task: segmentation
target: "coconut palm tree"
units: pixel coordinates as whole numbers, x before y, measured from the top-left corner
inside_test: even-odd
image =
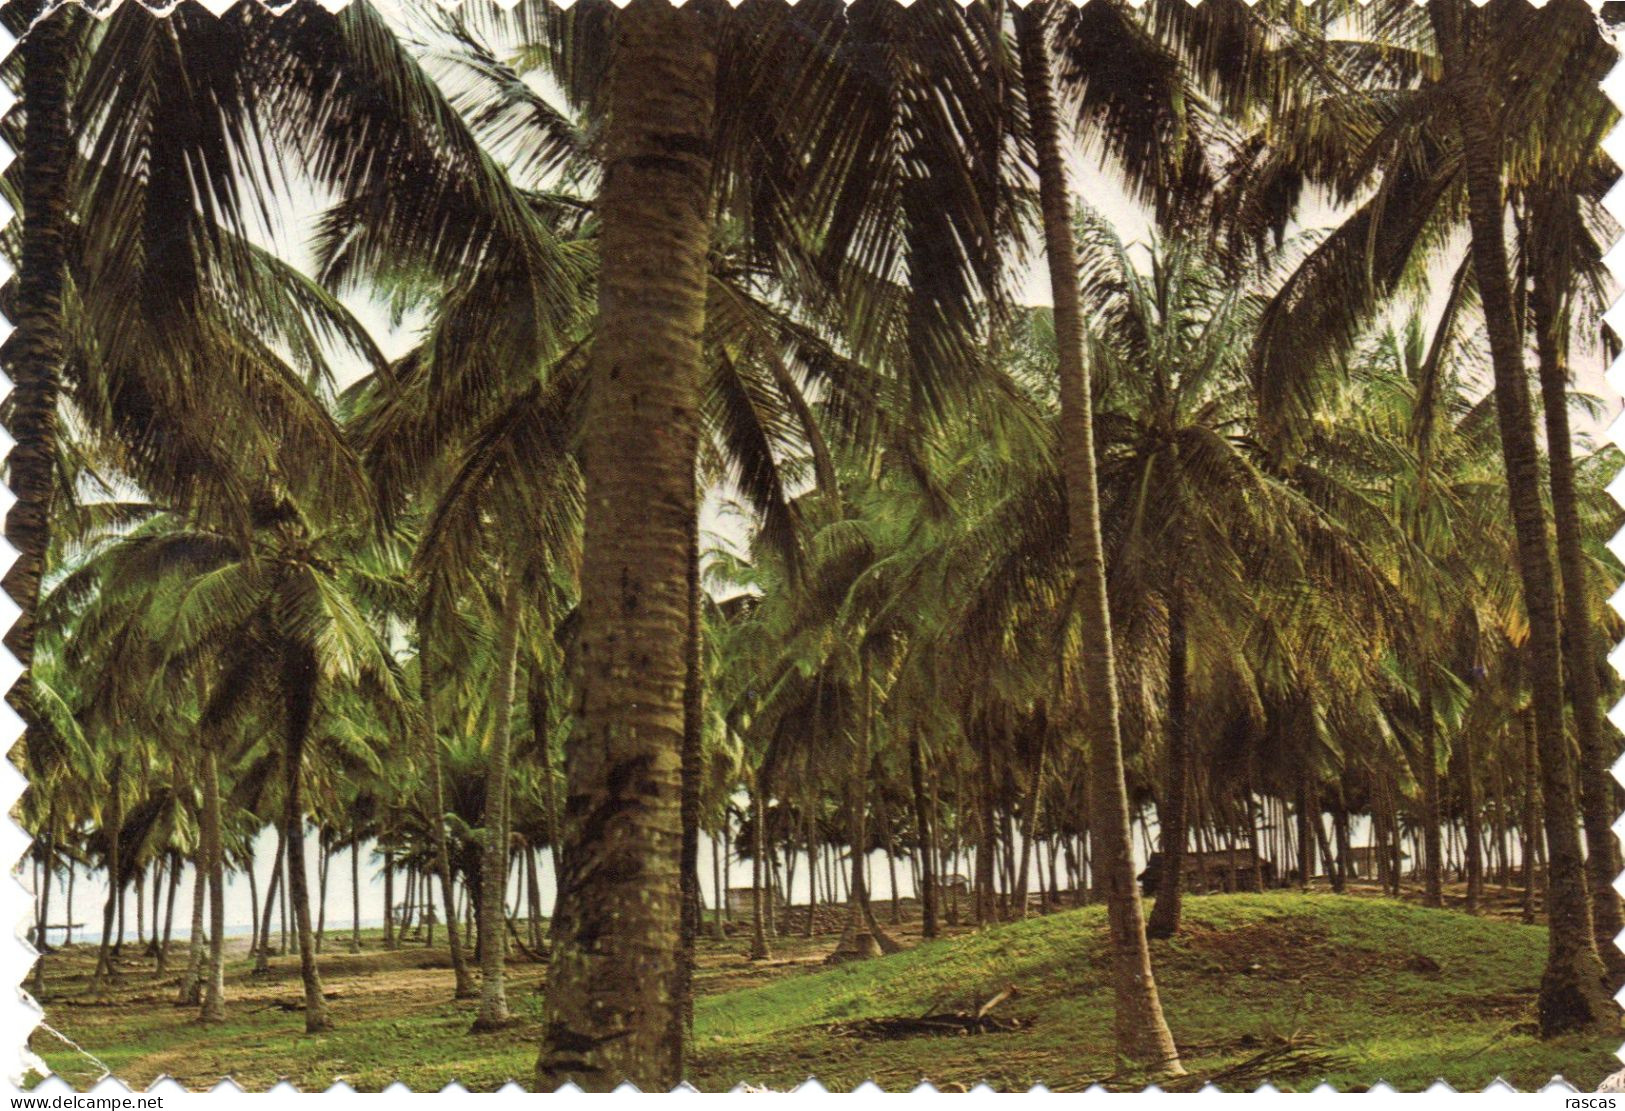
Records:
[[[1038,154],[1045,251],[1054,302],[1061,404],[1060,436],[1077,615],[1085,639],[1076,664],[1089,713],[1088,742],[1092,763],[1091,829],[1103,878],[1111,928],[1117,1045],[1124,1056],[1155,1073],[1180,1074],[1183,1070],[1163,1014],[1152,971],[1132,862],[1116,676],[1101,536],[1090,385],[1072,231],[1072,208],[1067,189],[1044,18],[1049,8],[1031,5],[1017,16],[1023,79]]]
[[[1303,53],[1321,57],[1310,84],[1316,91],[1283,116],[1282,142],[1253,142],[1239,161],[1231,224],[1260,236],[1296,206],[1304,182],[1325,185],[1358,208],[1310,255],[1269,312],[1258,343],[1261,382],[1273,383],[1265,399],[1275,414],[1310,397],[1317,372],[1416,267],[1426,265],[1453,226],[1469,228],[1472,274],[1489,328],[1509,495],[1520,523],[1519,559],[1532,627],[1537,736],[1548,801],[1547,822],[1564,827],[1552,856],[1554,936],[1542,1023],[1551,1032],[1607,1012],[1590,983],[1597,953],[1585,868],[1560,787],[1574,784],[1574,769],[1561,740],[1563,694],[1556,623],[1556,582],[1544,530],[1535,439],[1503,226],[1512,192],[1562,168],[1590,162],[1599,121],[1611,114],[1590,77],[1607,59],[1544,70],[1534,44],[1565,43],[1565,56],[1606,59],[1609,51],[1588,8],[1563,4],[1537,21],[1513,4],[1497,4],[1483,12],[1383,10],[1340,25],[1360,32],[1317,47],[1305,37]],[[1605,896],[1599,905],[1605,920],[1617,912],[1617,901]],[[1521,75],[1518,81],[1488,79],[1489,73]],[[1600,868],[1610,851],[1599,844]],[[1349,148],[1327,139],[1355,139]]]
[[[1551,1034],[1613,1020],[1592,927],[1592,910],[1584,878],[1582,851],[1572,809],[1576,783],[1565,732],[1555,574],[1548,542],[1528,381],[1517,324],[1504,233],[1505,198],[1501,130],[1495,122],[1496,103],[1477,56],[1488,34],[1528,36],[1522,20],[1509,20],[1505,5],[1488,15],[1435,8],[1429,13],[1443,67],[1442,86],[1454,111],[1467,188],[1474,274],[1484,312],[1494,374],[1494,392],[1509,497],[1518,541],[1519,568],[1530,629],[1535,723],[1544,798],[1549,869],[1548,908],[1550,952],[1541,987],[1540,1020],[1543,1033]]]
[[[49,544],[57,449],[57,408],[66,349],[63,291],[66,278],[69,199],[67,184],[73,157],[69,89],[73,55],[82,30],[79,11],[43,4],[26,6],[29,26],[18,51],[23,68],[22,92],[26,106],[19,162],[23,181],[17,299],[9,312],[17,327],[6,346],[6,371],[12,383],[5,423],[14,443],[6,464],[6,479],[17,499],[6,518],[4,535],[19,555],[0,584],[19,606],[20,614],[6,636],[6,645],[23,667],[23,675],[8,696],[24,721],[25,735],[40,721],[30,690],[35,618]]]
[[[1149,593],[1159,594],[1166,623],[1166,708],[1163,717],[1168,770],[1158,814],[1162,838],[1161,888],[1148,929],[1152,936],[1169,936],[1178,929],[1191,769],[1191,644],[1207,672],[1213,659],[1235,658],[1246,635],[1248,597],[1263,589],[1268,564],[1253,561],[1240,598],[1235,588],[1245,553],[1281,549],[1280,562],[1288,564],[1295,541],[1280,505],[1291,501],[1253,458],[1243,362],[1263,297],[1204,261],[1197,249],[1182,241],[1149,245],[1149,263],[1143,274],[1109,226],[1087,214],[1080,219],[1085,295],[1093,325],[1088,336],[1090,360],[1102,383],[1101,418],[1112,425],[1110,442],[1102,448],[1102,496],[1115,506],[1109,540],[1113,612],[1128,624],[1116,632],[1120,647],[1142,638]]]
[[[1597,317],[1607,296],[1598,296],[1600,258],[1608,234],[1596,234],[1605,172],[1593,161],[1580,165],[1578,187],[1525,189],[1519,248],[1529,280],[1527,329],[1534,333],[1558,563],[1561,582],[1564,665],[1581,758],[1580,793],[1587,848],[1586,862],[1597,947],[1615,983],[1625,971],[1625,956],[1614,940],[1625,924],[1613,882],[1622,868],[1611,822],[1613,808],[1608,787],[1610,745],[1606,740],[1595,663],[1594,608],[1588,600],[1587,571],[1574,477],[1573,439],[1569,417],[1569,356],[1574,308],[1587,303]],[[1615,122],[1615,114],[1597,99],[1595,124],[1599,134]],[[1584,56],[1595,66],[1603,63],[1603,51],[1590,51]]]

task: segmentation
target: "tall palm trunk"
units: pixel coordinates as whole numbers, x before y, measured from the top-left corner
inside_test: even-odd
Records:
[[[1418,678],[1419,694],[1419,756],[1423,804],[1424,906],[1442,907],[1443,862],[1442,857],[1440,783],[1437,764],[1436,723],[1433,704],[1431,676],[1427,673],[1432,665],[1425,660],[1421,664]]]
[[[544,828],[555,879],[561,874],[560,826],[556,785],[550,738],[550,701],[545,672],[538,666],[532,670],[528,696],[531,723],[536,735],[535,744],[539,759],[541,778]]]
[[[1300,890],[1307,891],[1313,876],[1317,835],[1324,837],[1323,827],[1320,821],[1319,801],[1310,769],[1307,765],[1300,769],[1297,814],[1298,837],[1297,841],[1299,884]]]
[[[1616,986],[1625,978],[1625,955],[1613,941],[1625,928],[1620,897],[1611,885],[1622,869],[1619,847],[1614,834],[1610,765],[1618,746],[1610,743],[1601,720],[1598,662],[1575,485],[1568,400],[1566,288],[1570,277],[1565,273],[1561,244],[1567,239],[1555,225],[1559,214],[1557,197],[1541,197],[1532,214],[1532,243],[1525,246],[1532,259],[1531,307],[1533,312],[1563,608],[1563,639],[1566,647],[1565,674],[1572,696],[1572,709],[1580,753],[1580,789],[1595,944]]]
[[[1147,927],[1148,936],[1160,938],[1172,937],[1178,930],[1181,917],[1184,859],[1187,836],[1187,797],[1190,780],[1190,759],[1188,725],[1188,649],[1184,594],[1176,582],[1170,590],[1168,613],[1168,700],[1165,729],[1168,757],[1168,780],[1164,795],[1167,802],[1166,813],[1161,815],[1161,869],[1156,900]]]
[[[38,954],[32,969],[32,985],[30,990],[37,1002],[43,997],[45,982],[45,956],[48,950],[47,942],[51,880],[53,864],[50,837],[42,834],[39,840],[42,859],[37,924],[34,936],[34,944]]]
[[[1247,834],[1250,874],[1248,890],[1254,893],[1262,893],[1265,887],[1260,838],[1260,824],[1261,820],[1257,787],[1257,747],[1251,746],[1247,756],[1247,777],[1245,805],[1248,827]]]
[[[60,9],[34,23],[22,39],[24,131],[21,144],[22,216],[20,267],[13,315],[15,330],[6,346],[5,372],[11,381],[9,430],[14,444],[6,460],[6,480],[16,500],[6,516],[4,534],[18,554],[0,584],[20,610],[4,641],[24,670],[7,698],[25,723],[25,739],[39,723],[33,705],[30,672],[40,589],[50,537],[50,520],[55,491],[58,398],[64,354],[63,292],[69,192],[65,184],[72,155],[69,91],[69,20],[78,13]]]
[[[280,895],[284,856],[286,851],[287,833],[285,825],[280,820],[276,824],[277,838],[271,875],[268,881],[259,934],[259,946],[255,956],[254,974],[264,974],[269,972],[269,958],[271,954],[271,926]]]
[[[1537,450],[1527,379],[1512,297],[1504,233],[1505,212],[1498,141],[1487,88],[1467,35],[1466,22],[1479,14],[1453,4],[1434,4],[1429,8],[1444,65],[1445,80],[1453,99],[1467,182],[1474,268],[1491,348],[1497,416],[1517,541],[1519,569],[1529,626],[1530,668],[1548,857],[1547,904],[1549,951],[1539,996],[1539,1024],[1545,1036],[1618,1020],[1595,943],[1575,802],[1575,774],[1565,730],[1554,569],[1547,543]]]
[[[1483,834],[1479,811],[1476,775],[1476,751],[1475,738],[1471,730],[1463,730],[1458,738],[1457,759],[1459,767],[1460,793],[1464,830],[1464,866],[1466,886],[1466,912],[1473,914],[1480,912],[1483,896],[1484,871],[1483,854]]]
[[[1539,837],[1541,806],[1539,782],[1537,778],[1538,750],[1532,712],[1526,711],[1520,716],[1523,742],[1523,766],[1525,789],[1520,827],[1520,845],[1523,892],[1520,917],[1525,924],[1536,922],[1536,847]]]
[[[446,924],[447,938],[454,975],[454,999],[474,998],[477,993],[459,932],[455,907],[450,841],[445,826],[446,803],[444,773],[435,715],[433,660],[430,642],[430,615],[422,613],[418,621],[421,727],[423,731],[422,746],[430,774],[429,815]]]
[[[1045,246],[1053,296],[1060,379],[1062,457],[1068,513],[1069,543],[1083,644],[1078,662],[1086,698],[1093,777],[1090,816],[1096,867],[1102,875],[1110,925],[1117,1050],[1122,1056],[1155,1074],[1184,1072],[1165,1020],[1153,975],[1131,852],[1130,814],[1124,774],[1117,691],[1095,469],[1089,374],[1084,355],[1084,338],[1072,220],[1044,24],[1048,4],[1034,3],[1016,13],[1022,73],[1038,159]]]
[[[975,879],[976,894],[975,911],[978,926],[991,925],[997,918],[995,880],[996,844],[993,790],[994,777],[991,729],[984,728],[982,736],[980,754],[981,780],[976,787],[978,810]]]
[[[203,1023],[217,1023],[225,1020],[224,953],[224,854],[218,753],[213,738],[205,738],[202,747],[201,769],[203,794],[202,837],[210,897],[209,912],[210,941],[203,999],[199,1019]]]
[[[530,945],[535,952],[544,956],[541,928],[541,900],[537,849],[527,842],[524,852],[527,891],[528,933]]]
[[[171,944],[175,907],[183,859],[179,852],[171,850],[168,860],[169,870],[167,895],[165,901],[164,923],[158,953],[155,971],[161,979],[167,970],[169,948]]]
[[[200,1006],[202,999],[206,959],[204,939],[207,863],[207,854],[200,844],[194,852],[194,867],[195,873],[190,925],[188,968],[181,978],[176,1004],[182,1006]]]
[[[108,839],[107,857],[109,888],[103,912],[102,936],[91,984],[92,993],[101,990],[109,980],[116,981],[121,978],[114,964],[114,953],[122,934],[122,919],[116,930],[114,925],[123,887],[123,862],[121,858],[121,847],[124,817],[122,772],[124,757],[115,756],[109,781],[109,807],[103,829]]]
[[[361,901],[360,886],[360,836],[356,835],[352,840],[351,849],[352,913],[352,931],[349,951],[353,954],[361,953],[360,932],[360,905]]]
[[[303,754],[314,710],[318,678],[314,654],[306,645],[288,644],[283,647],[282,675],[285,721],[284,783],[285,803],[283,821],[286,831],[285,866],[287,870],[286,890],[292,905],[304,992],[305,1027],[308,1034],[332,1029],[316,961],[303,842],[304,813],[302,783]]]
[[[510,569],[499,616],[497,668],[492,695],[495,720],[488,757],[482,824],[484,831],[481,858],[479,949],[482,976],[479,1011],[470,1032],[499,1030],[512,1022],[505,993],[505,947],[503,935],[509,842],[505,834],[514,693],[518,651],[518,635],[523,601],[522,578],[517,569]]]
[[[134,867],[132,885],[134,889],[136,912],[136,942],[139,947],[146,940],[145,933],[145,899],[146,877],[145,866],[137,862]]]
[[[384,889],[384,946],[386,951],[394,951],[397,947],[395,930],[394,897],[395,864],[393,852],[387,849],[384,853],[383,869]]]
[[[1019,919],[1027,917],[1027,910],[1029,886],[1029,868],[1036,840],[1045,778],[1048,737],[1047,728],[1040,738],[1038,754],[1034,765],[1031,790],[1022,826],[1022,845],[1014,897],[1015,917]],[[1039,876],[1039,888],[1041,895],[1043,890],[1042,875]]]
[[[805,840],[807,848],[809,897],[808,902],[808,912],[804,933],[805,938],[811,938],[815,935],[818,906],[819,873],[818,864],[816,809],[815,801],[817,789],[810,787],[807,793],[804,812]]]
[[[118,884],[115,890],[116,920],[111,956],[115,960],[122,957],[126,928],[126,893],[129,880],[127,879],[122,883]],[[115,872],[121,875],[130,866],[121,861]]]
[[[1335,867],[1332,876],[1332,888],[1334,893],[1345,894],[1350,868],[1350,829],[1349,812],[1341,785],[1339,785],[1337,802],[1333,817],[1333,828],[1336,856]]]
[[[567,764],[563,859],[537,1086],[550,1091],[568,1079],[589,1090],[609,1089],[625,1080],[667,1091],[682,1078],[685,1040],[673,992],[681,949],[681,767],[688,604],[687,541],[695,506],[698,385],[710,230],[712,117],[716,92],[715,21],[709,6],[674,8],[664,0],[636,0],[614,16],[614,67],[609,78],[603,180],[596,207],[601,220],[598,315],[584,448],[586,503],[579,611],[580,705]]]
[[[722,941],[726,936],[724,925],[727,909],[727,888],[723,878],[723,867],[721,857],[726,850],[725,837],[715,833],[710,837],[711,851],[713,887],[715,894],[715,903],[711,920],[711,935],[715,940]]]
[[[285,851],[282,861],[280,882],[278,890],[279,940],[277,955],[285,955],[288,951],[288,863]],[[286,825],[282,824],[284,844],[289,836]]]
[[[764,890],[769,876],[765,860],[766,850],[765,826],[766,822],[765,786],[758,775],[751,787],[753,808],[752,873],[752,944],[750,952],[750,960],[764,960],[770,957],[766,924],[768,913],[764,903]]]
[[[850,847],[850,871],[848,920],[832,960],[865,959],[879,955],[880,946],[872,926],[865,867],[869,846],[866,787],[870,770],[873,706],[870,664],[867,652],[860,648],[860,724],[853,737],[852,759],[847,781],[847,818]]]
[[[167,854],[160,852],[154,855],[151,867],[151,908],[152,924],[148,945],[149,951],[155,958],[161,950],[162,897],[167,873]]]
[[[934,857],[936,839],[929,798],[926,791],[923,752],[918,729],[912,729],[909,736],[910,779],[916,825],[916,841],[920,872],[920,895],[923,919],[922,934],[925,939],[938,937],[937,879]]]
[[[334,854],[322,841],[322,831],[318,825],[318,839],[319,845],[317,895],[317,914],[315,932],[315,952],[321,953],[325,939],[325,916],[329,876],[332,858]]]
[[[681,757],[681,950],[675,990],[679,1003],[679,1017],[687,1032],[693,1029],[693,981],[695,947],[700,928],[699,822],[704,706],[703,641],[703,589],[701,575],[699,518],[697,512],[690,520],[687,537],[687,629],[684,647],[683,735]],[[693,497],[698,505],[698,486]]]

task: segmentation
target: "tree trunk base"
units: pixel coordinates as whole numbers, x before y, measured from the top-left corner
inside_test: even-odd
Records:
[[[838,964],[852,961],[872,959],[882,955],[881,947],[874,935],[867,930],[855,930],[849,928],[843,935],[837,947],[825,960],[825,964]]]
[[[477,1017],[468,1030],[469,1035],[475,1035],[498,1032],[518,1026],[520,1021],[509,1014],[496,1018],[484,1016]]]
[[[1617,1027],[1619,1020],[1618,1006],[1610,996],[1604,971],[1600,961],[1588,952],[1565,964],[1549,963],[1542,977],[1538,1003],[1538,1016],[1541,1037],[1547,1038],[1606,1025]]]
[[[1168,922],[1159,920],[1153,911],[1153,916],[1148,919],[1146,927],[1146,935],[1148,939],[1159,940],[1165,940],[1177,935],[1180,922],[1176,921]]]

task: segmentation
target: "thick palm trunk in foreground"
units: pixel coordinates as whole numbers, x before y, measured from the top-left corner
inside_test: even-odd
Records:
[[[700,791],[705,703],[703,596],[701,570],[699,521],[697,512],[690,521],[687,542],[687,586],[688,618],[685,645],[684,719],[681,761],[681,951],[675,991],[680,1002],[679,1013],[687,1034],[693,1027],[693,980],[696,944],[701,924],[699,860],[700,819]],[[698,485],[694,495],[698,505]]]
[[[6,461],[7,483],[16,499],[5,519],[5,537],[18,554],[0,584],[21,610],[4,639],[24,671],[8,697],[29,731],[36,727],[29,676],[41,582],[50,535],[50,518],[55,486],[58,398],[64,349],[63,290],[68,209],[67,172],[72,155],[69,111],[68,12],[58,11],[35,22],[18,47],[23,60],[22,219],[20,267],[14,313],[15,330],[7,344],[5,372],[11,381],[9,430],[14,442]]]
[[[1023,78],[1039,162],[1040,195],[1058,350],[1061,408],[1060,426],[1074,592],[1084,637],[1078,665],[1086,698],[1092,781],[1090,816],[1095,862],[1108,905],[1115,1004],[1115,1035],[1118,1054],[1155,1074],[1184,1072],[1165,1020],[1153,975],[1131,852],[1130,817],[1125,780],[1095,469],[1089,374],[1084,358],[1083,330],[1072,222],[1044,29],[1045,6],[1034,2],[1016,14]]]
[[[36,615],[49,540],[57,433],[56,413],[64,346],[62,295],[65,266],[64,240],[68,223],[67,169],[71,158],[67,13],[59,12],[35,22],[18,48],[23,59],[22,222],[20,271],[14,312],[16,327],[8,346],[5,370],[11,381],[9,431],[15,442],[6,460],[6,480],[16,500],[6,517],[4,534],[18,554],[0,584],[20,609],[4,641],[24,670],[8,695],[25,726],[25,745],[38,725],[30,679]],[[34,978],[36,995],[43,993],[45,930],[42,920]]]
[[[517,662],[518,630],[523,594],[520,588],[522,580],[517,570],[510,570],[499,619],[497,670],[492,696],[495,716],[487,767],[483,822],[486,841],[482,844],[480,898],[480,957],[482,976],[479,1011],[471,1032],[501,1029],[511,1022],[505,991],[505,947],[503,933],[508,854],[506,823],[512,713]]]
[[[1436,2],[1429,10],[1444,61],[1445,77],[1454,99],[1468,187],[1473,260],[1491,348],[1497,416],[1517,544],[1520,576],[1529,625],[1530,673],[1548,859],[1547,909],[1549,948],[1538,1004],[1540,1028],[1546,1036],[1618,1020],[1618,1010],[1609,995],[1595,943],[1575,806],[1575,774],[1565,727],[1554,568],[1547,544],[1538,455],[1527,380],[1513,303],[1504,234],[1504,205],[1497,139],[1486,88],[1463,23],[1477,16],[1463,5]]]
[[[684,1027],[673,1015],[681,944],[681,768],[688,599],[688,535],[693,514],[697,404],[709,228],[711,130],[716,80],[713,13],[694,2],[676,10],[663,0],[636,0],[614,16],[616,49],[609,90],[603,182],[596,206],[601,220],[599,304],[584,452],[586,503],[579,614],[580,707],[566,765],[567,793],[562,825],[563,861],[538,1072],[538,1087],[551,1091],[568,1079],[589,1090],[607,1090],[627,1079],[646,1089],[669,1089],[682,1078]]]
[[[1531,306],[1533,311],[1563,607],[1566,675],[1572,694],[1574,724],[1581,757],[1580,795],[1587,851],[1586,868],[1590,888],[1595,944],[1616,984],[1625,978],[1625,955],[1613,941],[1625,927],[1620,898],[1611,885],[1621,869],[1619,848],[1612,828],[1614,813],[1610,767],[1618,746],[1609,742],[1602,721],[1596,651],[1576,491],[1568,403],[1567,338],[1562,260],[1558,255],[1564,236],[1546,219],[1555,215],[1555,198],[1543,198],[1533,217]]]

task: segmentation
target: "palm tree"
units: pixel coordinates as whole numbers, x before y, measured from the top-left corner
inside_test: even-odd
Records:
[[[615,20],[615,71],[610,75],[604,180],[597,204],[602,226],[599,309],[583,466],[587,490],[578,645],[581,690],[569,764],[574,774],[562,829],[564,853],[538,1083],[546,1091],[567,1080],[606,1091],[626,1079],[668,1089],[682,1078],[681,1028],[662,1018],[673,1010],[681,905],[677,864],[688,582],[688,522],[697,512],[693,486],[706,254],[710,238],[710,152],[716,66],[712,13],[640,0]],[[606,939],[610,946],[579,947],[583,935]],[[661,426],[649,429],[643,415],[658,408]],[[635,455],[624,450],[636,440],[645,446]]]
[[[1088,339],[1106,418],[1114,423],[1111,443],[1103,446],[1102,496],[1115,506],[1109,540],[1114,612],[1129,619],[1117,632],[1119,652],[1142,637],[1148,592],[1160,594],[1166,619],[1166,711],[1162,714],[1168,770],[1157,817],[1162,836],[1160,886],[1148,933],[1168,937],[1178,930],[1191,777],[1191,626],[1197,626],[1197,661],[1233,659],[1245,637],[1247,599],[1233,597],[1242,550],[1286,549],[1276,559],[1288,564],[1295,538],[1269,516],[1286,517],[1277,505],[1288,500],[1252,460],[1242,364],[1261,300],[1240,277],[1221,273],[1184,242],[1152,243],[1148,271],[1141,275],[1125,247],[1101,220],[1085,214],[1080,223],[1091,331]],[[1254,560],[1243,591],[1254,595],[1266,587],[1265,564]]]
[[[737,64],[725,83],[731,89],[741,80],[752,87],[773,87],[748,77],[751,71],[800,74],[780,89],[783,99],[766,102],[737,98],[720,101],[737,115],[717,132],[729,137],[715,182],[707,175],[708,201],[681,203],[709,227],[711,207],[718,201],[750,215],[752,255],[761,261],[799,266],[801,276],[821,279],[832,319],[859,303],[871,306],[902,303],[893,295],[905,262],[923,252],[931,255],[931,266],[914,266],[917,284],[924,284],[923,311],[875,317],[870,344],[893,344],[903,335],[922,386],[918,396],[939,401],[957,366],[953,329],[972,315],[971,292],[986,273],[985,258],[941,257],[942,248],[968,242],[964,234],[954,232],[956,213],[969,212],[958,228],[984,228],[988,222],[973,210],[982,199],[980,182],[967,177],[963,188],[949,195],[955,204],[944,206],[935,181],[919,170],[924,161],[951,167],[963,124],[958,118],[927,111],[911,66],[879,75],[918,109],[908,114],[895,113],[896,95],[874,96],[875,70],[846,63],[834,65],[839,36],[806,42],[800,20],[763,13],[760,29],[749,41],[725,36]],[[601,67],[574,65],[574,57],[603,57],[624,19],[602,9],[583,10],[559,19],[522,11],[521,22],[544,25],[547,51],[568,94],[592,116],[613,103],[614,80],[605,91]],[[381,262],[417,233],[423,241],[451,244],[439,218],[412,228],[378,202],[386,190],[356,199],[351,211],[363,208],[375,218],[352,257]],[[604,468],[611,466],[592,445],[595,435],[624,442],[629,429],[601,433],[602,419],[590,419],[586,451],[590,507],[605,505],[595,490],[595,449]],[[870,4],[852,25],[864,43],[894,31],[890,8]],[[600,255],[606,267],[612,257],[609,194],[613,166],[605,159],[602,172],[606,190],[594,205],[600,224]],[[511,234],[514,227],[482,215],[469,223],[479,234],[458,239],[457,258],[473,255],[461,245]],[[836,141],[859,157],[860,166],[847,159],[803,159],[799,153]],[[892,205],[902,195],[907,221],[865,219],[865,206]],[[581,630],[590,643],[600,635],[594,616],[594,591],[584,588]],[[970,62],[955,74],[963,91],[979,87],[976,55],[942,55]],[[560,952],[569,946],[554,946],[557,973],[550,981],[562,995],[576,982]],[[742,172],[747,165],[752,179],[776,175],[786,186],[775,191],[744,187]],[[602,132],[606,158],[619,158],[614,122]],[[584,730],[593,730],[600,712],[596,696],[588,694]],[[560,905],[559,930],[575,930],[577,922],[570,905]],[[644,691],[635,698],[623,691],[614,704],[653,707]],[[936,9],[949,31],[959,26],[954,8],[943,4]],[[619,306],[602,296],[610,277],[607,268],[600,273],[600,313]],[[981,230],[971,240],[990,258],[994,236]],[[566,764],[595,775],[606,765],[596,759]],[[648,984],[647,968],[618,972],[620,978]],[[842,129],[865,130],[866,138],[848,144]],[[615,990],[611,981],[599,976],[592,981],[606,992]],[[916,150],[917,157],[894,158],[897,150]],[[694,38],[704,54],[716,44]],[[599,407],[602,392],[594,390],[590,404]],[[435,261],[445,263],[450,252],[441,249]],[[633,235],[632,241],[650,243],[649,235]],[[602,784],[589,779],[590,791],[601,791]],[[606,316],[599,317],[599,336],[604,335]],[[784,211],[785,205],[802,207],[799,214]],[[565,845],[570,845],[571,828],[566,822]],[[576,1056],[566,1051],[560,1059],[570,1063]],[[627,511],[611,498],[615,513]],[[663,612],[645,605],[644,615]],[[587,549],[594,550],[591,525]],[[656,489],[633,482],[648,494]],[[692,146],[692,134],[678,145]],[[581,654],[592,667],[590,651]]]
[[[1346,342],[1461,220],[1464,195],[1473,271],[1489,333],[1508,487],[1520,538],[1518,558],[1531,625],[1536,730],[1549,824],[1564,826],[1550,859],[1554,894],[1550,971],[1543,994],[1543,1029],[1554,1032],[1609,1012],[1591,983],[1598,951],[1582,856],[1561,786],[1575,779],[1562,736],[1563,689],[1556,612],[1556,583],[1545,535],[1534,431],[1503,227],[1510,190],[1538,183],[1540,174],[1590,161],[1599,117],[1609,115],[1592,79],[1598,61],[1552,69],[1546,47],[1561,40],[1563,57],[1606,58],[1609,53],[1588,8],[1564,4],[1538,18],[1515,5],[1498,3],[1482,12],[1384,10],[1354,21],[1368,36],[1321,45],[1299,41],[1305,55],[1319,54],[1311,94],[1288,109],[1275,131],[1282,142],[1253,142],[1241,162],[1231,224],[1261,238],[1296,205],[1304,181],[1329,186],[1341,201],[1360,201],[1353,214],[1308,257],[1269,311],[1258,343],[1259,377],[1268,385],[1267,406],[1276,415],[1313,394],[1313,374],[1331,366],[1325,355]],[[1350,150],[1324,141],[1333,136],[1357,139]],[[1488,81],[1489,72],[1519,75],[1519,81]],[[1603,899],[1605,918],[1616,903]]]
[[[1625,927],[1613,881],[1622,870],[1618,845],[1612,831],[1613,805],[1608,787],[1610,744],[1606,741],[1595,661],[1595,640],[1576,490],[1568,391],[1571,308],[1583,292],[1582,280],[1588,273],[1594,281],[1602,253],[1584,214],[1597,208],[1596,190],[1607,175],[1588,162],[1581,170],[1593,189],[1528,189],[1521,247],[1529,279],[1528,306],[1535,340],[1558,563],[1561,578],[1564,666],[1580,752],[1580,793],[1587,848],[1586,864],[1598,954],[1617,984],[1625,974],[1625,956],[1614,940]],[[1614,113],[1604,110],[1597,121],[1598,133],[1615,122]]]
[[[1594,938],[1591,910],[1573,805],[1576,783],[1565,730],[1555,574],[1548,542],[1528,381],[1514,306],[1504,233],[1505,189],[1494,101],[1476,55],[1491,24],[1485,16],[1437,5],[1429,13],[1443,67],[1442,83],[1454,110],[1468,194],[1474,274],[1484,312],[1494,374],[1494,392],[1508,492],[1518,543],[1518,560],[1530,630],[1531,672],[1549,862],[1548,913],[1550,949],[1540,993],[1540,1026],[1547,1036],[1612,1020],[1614,1016]]]
[[[69,97],[72,46],[77,36],[78,12],[29,4],[31,19],[18,51],[22,59],[25,118],[19,163],[23,177],[22,232],[17,299],[12,313],[16,327],[7,347],[7,372],[13,384],[5,423],[15,443],[6,461],[7,482],[17,498],[5,521],[5,535],[19,555],[0,584],[18,605],[21,612],[4,641],[24,670],[8,697],[29,731],[37,726],[38,716],[30,691],[29,668],[32,660],[36,613],[49,545],[57,450],[57,410],[65,351],[63,303],[69,217],[68,178],[73,155]]]
[[[1060,432],[1076,610],[1084,639],[1076,663],[1088,709],[1088,743],[1092,764],[1091,829],[1106,896],[1111,929],[1117,1046],[1124,1056],[1158,1075],[1183,1073],[1157,994],[1133,867],[1115,670],[1100,523],[1089,375],[1084,356],[1084,327],[1080,305],[1071,203],[1067,190],[1044,21],[1049,8],[1034,4],[1017,15],[1022,74],[1037,149],[1045,250],[1053,295],[1061,405]]]

